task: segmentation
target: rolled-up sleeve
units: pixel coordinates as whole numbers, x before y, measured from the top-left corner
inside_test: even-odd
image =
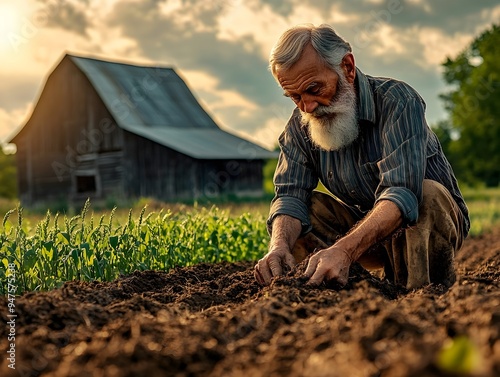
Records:
[[[383,133],[382,159],[377,163],[380,173],[380,183],[375,194],[376,202],[383,200],[389,200],[396,204],[402,213],[404,225],[413,225],[418,219],[418,208],[422,198],[422,191],[426,162],[426,149],[428,134],[428,127],[425,120],[424,111],[424,102],[419,98],[411,98],[404,102],[400,102],[398,110],[394,111],[387,121]]]
[[[282,214],[290,216],[300,220],[302,227],[302,233],[305,233],[311,230],[311,225],[308,213],[308,209],[304,202],[299,199],[293,197],[287,196],[283,196],[277,198],[272,202],[270,211],[270,215],[267,221],[267,229],[270,235],[272,232],[272,223],[277,215]]]
[[[302,225],[302,234],[307,233],[311,228],[308,207],[312,191],[318,185],[318,178],[312,167],[311,158],[307,151],[306,142],[300,129],[300,125],[296,116],[291,118],[279,139],[279,143],[281,151],[274,177],[275,195],[271,203],[270,212],[267,222],[267,228],[270,235],[272,232],[272,224],[277,215],[286,215],[299,219]]]
[[[404,219],[403,223],[407,225],[416,223],[418,216],[418,206],[419,204],[415,195],[412,191],[406,188],[402,187],[390,187],[386,188],[378,198],[377,201],[384,200],[389,200],[396,204],[400,210]]]

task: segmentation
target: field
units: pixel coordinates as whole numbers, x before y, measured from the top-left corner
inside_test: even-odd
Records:
[[[264,252],[267,239],[262,223],[265,214],[235,213],[231,215],[216,209],[204,209],[182,216],[166,212],[126,216],[115,225],[113,219],[85,214],[72,220],[47,216],[34,226],[12,214],[3,224],[2,253],[10,248],[2,282],[14,277],[16,285],[38,290],[10,298],[5,295],[0,298],[0,312],[6,323],[13,312],[16,320],[0,328],[0,376],[374,376],[500,376],[500,227],[494,223],[499,219],[496,199],[478,197],[476,203],[493,211],[474,221],[474,229],[480,229],[467,239],[456,260],[459,279],[449,290],[439,286],[429,286],[416,291],[407,292],[370,274],[357,265],[352,266],[348,286],[338,291],[326,285],[314,289],[306,288],[298,277],[303,270],[302,264],[267,287],[260,287],[254,280],[252,270],[256,259]],[[40,247],[30,248],[37,257],[23,266],[26,244]],[[169,269],[167,263],[181,264],[179,254],[189,266]],[[161,237],[162,223],[169,225],[167,233],[175,237]],[[80,279],[63,283],[72,271]],[[9,368],[9,356],[15,355],[15,370]],[[152,254],[150,245],[157,245],[156,255]],[[40,272],[46,267],[51,273]]]

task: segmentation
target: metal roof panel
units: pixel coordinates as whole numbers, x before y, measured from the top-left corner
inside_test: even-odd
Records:
[[[220,129],[181,129],[158,127],[124,127],[124,129],[134,133],[196,159],[243,159],[247,160],[276,158],[279,153],[270,151],[237,136]]]
[[[186,84],[172,68],[139,66],[68,55],[71,60],[79,67],[89,80],[120,127],[128,131],[151,140],[194,158],[203,159],[261,159],[276,158],[278,154],[223,130],[218,126],[198,102]]]

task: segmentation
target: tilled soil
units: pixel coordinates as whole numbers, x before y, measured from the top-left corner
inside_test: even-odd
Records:
[[[436,360],[440,350],[454,338],[466,335],[473,347],[463,354],[456,353],[457,363],[472,352],[479,360],[474,368],[473,376],[500,376],[500,239],[498,231],[478,238],[468,239],[457,257],[458,280],[449,290],[435,285],[409,292],[377,278],[356,265],[352,267],[348,285],[340,290],[324,285],[318,288],[307,288],[298,277],[304,266],[300,265],[286,276],[277,279],[268,287],[260,287],[253,279],[253,262],[239,263],[203,264],[188,268],[177,268],[168,273],[155,271],[137,272],[108,283],[69,282],[60,288],[49,292],[28,293],[16,299],[15,370],[8,368],[8,326],[0,326],[0,376],[7,376],[218,376],[361,376],[450,376]],[[0,297],[0,311],[3,321],[7,321],[7,300]]]

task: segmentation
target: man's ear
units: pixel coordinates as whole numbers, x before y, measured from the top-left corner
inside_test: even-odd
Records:
[[[343,69],[346,78],[349,83],[353,84],[355,79],[356,73],[354,55],[351,53],[347,53],[342,60],[341,68]]]

